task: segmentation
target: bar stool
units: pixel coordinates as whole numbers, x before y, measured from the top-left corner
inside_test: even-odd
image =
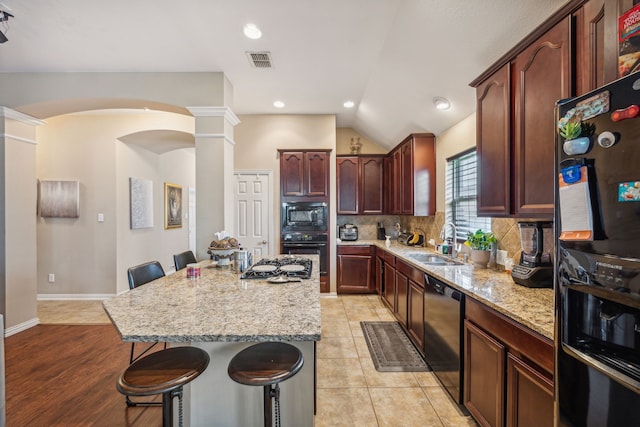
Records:
[[[196,378],[207,368],[210,359],[208,353],[199,348],[191,347],[173,347],[153,353],[138,359],[132,364],[120,375],[116,387],[118,391],[126,396],[146,396],[158,394],[162,394],[163,420],[163,427],[170,427],[173,423],[173,398],[177,396],[179,400],[179,423],[182,427],[182,394],[183,386]]]
[[[298,348],[290,344],[279,342],[264,342],[246,348],[233,357],[228,366],[228,375],[237,383],[254,386],[263,386],[263,414],[265,427],[271,427],[273,422],[272,417],[272,398],[275,397],[276,407],[276,426],[280,426],[279,383],[295,375],[303,366],[303,356]]]

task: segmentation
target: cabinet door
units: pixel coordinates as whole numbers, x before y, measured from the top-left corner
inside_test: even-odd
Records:
[[[413,141],[409,140],[400,147],[401,159],[401,180],[400,184],[401,204],[401,214],[412,215],[414,208],[414,160]]]
[[[330,155],[326,152],[305,152],[305,169],[304,173],[305,183],[303,190],[307,196],[328,196],[329,180],[329,163]]]
[[[408,277],[399,271],[397,269],[395,274],[396,278],[396,303],[394,312],[396,317],[402,326],[407,327],[408,309]]]
[[[515,124],[514,147],[515,199],[514,213],[518,216],[529,216],[536,217],[553,215],[554,189],[554,157],[556,128],[554,114],[555,101],[571,96],[570,30],[570,17],[567,17],[534,42],[515,58],[512,71],[515,95]]]
[[[424,352],[424,288],[412,280],[409,280],[408,297],[408,322],[407,329],[410,337],[420,352]]]
[[[576,23],[576,95],[581,95],[603,85],[610,80],[605,79],[605,64],[604,60],[605,46],[605,27],[607,24],[605,21],[605,0],[589,0],[574,14]]]
[[[396,276],[395,269],[390,263],[384,262],[384,288],[383,299],[391,310],[395,312]]]
[[[554,401],[553,382],[524,361],[509,353],[507,360],[507,427],[552,427],[554,423]]]
[[[476,117],[478,180],[477,212],[479,216],[490,216],[495,217],[508,216],[511,212],[511,181],[510,172],[511,156],[510,73],[510,67],[508,63],[477,88],[477,112]]]
[[[383,214],[383,190],[384,186],[383,177],[383,157],[360,157],[360,194],[361,202],[359,207],[362,214]]]
[[[281,155],[280,167],[281,183],[281,191],[283,196],[303,196],[304,194],[303,186],[304,176],[304,165],[305,161],[303,152],[283,152]]]
[[[359,163],[357,157],[339,157],[336,162],[337,198],[337,214],[359,214],[359,200],[360,196],[359,189]]]
[[[377,294],[381,296],[383,295],[382,290],[383,290],[384,270],[384,262],[382,257],[376,256],[375,271],[375,285]]]
[[[391,181],[391,214],[401,214],[401,205],[402,195],[401,182],[402,170],[401,153],[400,149],[396,149],[392,154],[392,165],[391,172],[392,170]]]
[[[500,343],[470,322],[465,319],[464,327],[464,405],[479,423],[483,426],[501,427],[504,425],[505,391],[505,347]]]
[[[392,209],[393,187],[393,181],[392,177],[393,173],[393,160],[391,155],[387,155],[389,156],[384,157],[383,164],[384,186],[383,202],[384,206],[384,214],[391,213]]]
[[[372,257],[363,255],[338,255],[338,266],[337,268],[338,278],[337,293],[372,293],[374,289],[372,285]]]

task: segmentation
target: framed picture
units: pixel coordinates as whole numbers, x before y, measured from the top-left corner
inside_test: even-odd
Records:
[[[153,219],[153,182],[149,180],[130,177],[130,228],[135,229],[150,228],[154,226]]]
[[[79,181],[53,181],[39,180],[38,197],[38,212],[41,217],[50,218],[79,218]]]
[[[176,228],[182,227],[182,187],[178,185],[169,183],[165,183],[164,191],[165,199],[165,229]]]

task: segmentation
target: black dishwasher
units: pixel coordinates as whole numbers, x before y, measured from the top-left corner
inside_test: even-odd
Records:
[[[462,404],[463,375],[462,350],[463,343],[462,334],[462,317],[464,310],[464,294],[456,290],[432,276],[425,274],[424,311],[424,326],[425,334],[424,339],[425,359],[439,380],[458,404]]]

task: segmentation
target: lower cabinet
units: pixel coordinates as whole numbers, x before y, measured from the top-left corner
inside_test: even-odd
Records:
[[[408,310],[407,306],[408,286],[408,277],[400,269],[401,261],[396,261],[396,300],[395,308],[394,312],[395,316],[402,326],[405,328],[407,327],[407,318]]]
[[[387,305],[389,309],[395,313],[396,299],[396,285],[395,262],[395,258],[391,253],[384,251],[384,275],[383,280],[384,284],[382,296],[383,302]]]
[[[337,293],[375,293],[374,266],[373,246],[368,245],[354,246],[338,246],[337,279]]]
[[[375,282],[375,286],[377,294],[382,297],[384,289],[384,282],[383,284],[384,276],[384,251],[381,249],[376,247],[375,252],[375,276],[374,278]]]
[[[554,361],[553,342],[547,338],[539,335],[494,311],[471,298],[466,299],[464,330],[464,404],[479,424],[483,426],[534,426],[538,427],[553,426],[554,413],[553,402],[553,383]]]
[[[406,330],[409,337],[420,352],[424,352],[424,272],[399,260],[396,260],[396,308],[395,313],[396,317]]]

